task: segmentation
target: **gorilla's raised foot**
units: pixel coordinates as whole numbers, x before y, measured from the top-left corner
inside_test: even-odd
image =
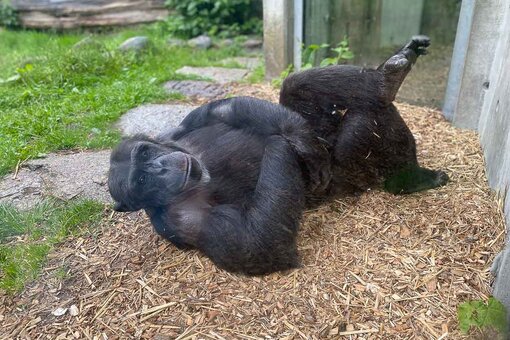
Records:
[[[422,35],[417,35],[412,37],[411,41],[406,44],[402,51],[409,50],[411,50],[415,52],[418,56],[428,54],[427,49],[430,45],[430,39],[428,36]]]
[[[411,165],[405,167],[386,179],[384,183],[384,189],[389,192],[395,194],[407,194],[426,190],[435,188],[446,185],[449,180],[449,176],[444,171],[438,170],[433,170],[421,167],[417,165]]]
[[[405,46],[379,66],[377,70],[383,74],[383,87],[381,93],[382,98],[385,102],[390,103],[394,100],[399,89],[402,83],[416,61],[418,56],[427,54],[427,49],[430,44],[430,38],[423,35],[418,35],[413,37]]]

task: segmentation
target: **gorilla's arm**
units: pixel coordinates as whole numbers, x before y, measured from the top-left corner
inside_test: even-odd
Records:
[[[178,140],[191,131],[206,126],[223,123],[237,129],[245,129],[253,133],[265,136],[279,135],[286,139],[292,146],[307,168],[310,179],[310,191],[320,192],[326,188],[330,180],[330,156],[325,146],[319,139],[315,137],[313,131],[304,118],[298,114],[280,105],[250,97],[236,97],[212,102],[194,110],[183,120],[178,128],[169,133],[172,139]]]
[[[209,125],[213,125],[219,122],[223,123],[238,129],[249,129],[258,134],[270,136],[271,135],[281,135],[285,137],[286,134],[308,129],[306,121],[297,114],[283,107],[264,100],[248,97],[235,97],[211,102],[192,111],[181,123],[179,133],[173,135],[177,140],[181,136],[193,130]]]
[[[260,173],[253,194],[244,201],[237,203],[216,205],[208,199],[209,195],[206,191],[191,194],[189,199],[170,206],[147,210],[156,231],[180,248],[195,247],[204,252],[217,265],[227,270],[253,275],[257,275],[296,267],[299,263],[295,242],[301,213],[304,207],[304,182],[300,172],[297,158],[293,149],[285,139],[280,136],[270,136],[268,140],[261,163]]]
[[[294,150],[285,139],[279,136],[271,136],[267,144],[261,165],[260,175],[253,196],[245,208],[234,205],[222,205],[211,208],[210,214],[201,227],[198,239],[198,247],[218,265],[228,270],[242,272],[253,275],[257,275],[279,270],[283,270],[295,267],[299,264],[295,241],[302,209],[304,205],[304,187]]]

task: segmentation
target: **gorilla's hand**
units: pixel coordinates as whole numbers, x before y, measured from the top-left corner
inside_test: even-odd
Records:
[[[293,147],[301,162],[304,166],[308,175],[308,191],[315,193],[320,193],[325,191],[329,184],[332,176],[331,171],[331,162],[330,155],[324,143],[307,131],[307,132],[299,134],[295,132],[284,136],[291,146]]]

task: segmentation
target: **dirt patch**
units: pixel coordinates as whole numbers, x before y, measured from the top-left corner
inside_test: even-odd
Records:
[[[97,234],[69,240],[53,252],[41,278],[16,297],[0,295],[0,337],[96,338],[218,339],[229,338],[335,338],[345,334],[360,339],[386,338],[399,339],[440,337],[447,333],[452,338],[462,338],[457,329],[456,307],[467,299],[486,299],[490,291],[490,264],[504,243],[504,226],[501,210],[485,179],[483,158],[476,133],[452,128],[438,111],[402,104],[398,108],[416,136],[420,161],[427,167],[446,169],[452,180],[446,187],[406,196],[395,196],[374,190],[357,198],[342,199],[305,213],[299,237],[299,249],[304,267],[290,272],[252,278],[234,275],[218,269],[206,258],[196,251],[180,251],[156,235],[143,213],[121,214],[106,212],[104,225]],[[277,94],[269,86],[238,86],[239,93],[275,100]],[[52,313],[59,307],[70,309],[64,315],[55,317]],[[66,269],[68,278],[60,278],[56,273],[61,267]],[[76,305],[78,316],[70,315],[71,305]]]

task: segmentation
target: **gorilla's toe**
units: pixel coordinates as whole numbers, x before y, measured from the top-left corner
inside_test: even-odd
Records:
[[[447,184],[449,180],[449,177],[447,173],[443,171],[439,170],[437,170],[436,173],[436,182],[437,186],[443,186]]]
[[[412,37],[412,42],[415,47],[428,47],[430,44],[430,39],[428,36],[422,35],[416,35]]]

